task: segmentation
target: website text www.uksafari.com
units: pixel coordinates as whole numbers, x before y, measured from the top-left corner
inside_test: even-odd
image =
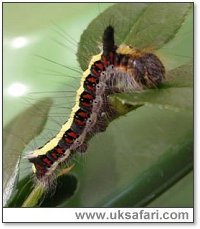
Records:
[[[88,209],[76,211],[74,213],[76,221],[105,222],[192,222],[193,220],[193,209],[183,208],[182,209],[176,208],[168,208],[152,209],[154,208],[139,209],[135,208],[133,209],[127,208],[129,209],[114,209],[110,208],[112,209],[96,209],[97,211],[92,210]]]

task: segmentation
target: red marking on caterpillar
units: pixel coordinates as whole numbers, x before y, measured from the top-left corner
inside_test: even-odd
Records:
[[[46,184],[52,183],[52,175],[60,166],[61,162],[67,162],[72,154],[79,151],[84,152],[87,148],[87,142],[93,133],[97,133],[105,130],[107,123],[105,116],[112,117],[116,114],[112,107],[107,108],[108,103],[108,95],[118,92],[126,92],[138,90],[159,85],[164,78],[165,73],[165,69],[162,63],[155,54],[142,51],[135,50],[131,47],[124,45],[117,47],[114,41],[114,30],[112,26],[108,26],[105,30],[103,36],[103,52],[97,56],[95,60],[92,61],[88,69],[83,75],[80,88],[78,89],[76,98],[78,99],[72,111],[69,121],[63,127],[58,135],[49,142],[39,149],[33,152],[33,155],[30,156],[29,161],[34,164],[34,169],[39,182]]]

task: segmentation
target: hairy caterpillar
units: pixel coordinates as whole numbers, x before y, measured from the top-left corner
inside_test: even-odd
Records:
[[[42,147],[32,152],[28,159],[33,165],[33,170],[36,175],[38,181],[45,185],[53,183],[54,175],[59,169],[63,162],[67,162],[75,152],[85,152],[87,147],[87,141],[93,134],[105,130],[107,124],[107,120],[115,115],[115,111],[109,103],[108,96],[114,93],[123,92],[129,92],[157,86],[161,83],[165,75],[165,69],[162,63],[155,54],[124,45],[117,46],[114,41],[114,29],[112,26],[108,26],[104,31],[102,41],[103,45],[103,49],[101,53],[93,57],[88,68],[83,74],[80,87],[77,92],[76,98],[76,102],[73,108],[68,121],[63,125],[60,131],[52,140],[48,142]]]
[[[166,189],[167,178],[162,176],[171,173],[176,176],[173,167],[180,174],[184,165],[178,167],[172,162],[168,164],[168,172],[162,172],[162,168],[155,167],[155,175],[142,180],[143,171],[149,170],[160,159],[160,155],[171,152],[171,147],[178,149],[179,139],[182,139],[189,127],[187,118],[183,119],[186,115],[186,110],[181,114],[182,104],[187,102],[190,97],[185,89],[190,70],[186,67],[180,72],[177,67],[189,60],[192,44],[188,38],[192,34],[186,28],[192,17],[192,12],[188,15],[183,15],[177,24],[171,21],[174,10],[182,5],[168,4],[161,5],[153,4],[147,4],[141,9],[146,11],[141,14],[140,4],[123,4],[99,15],[96,19],[88,18],[86,25],[80,17],[75,17],[78,27],[65,11],[63,20],[58,20],[54,17],[59,11],[49,15],[51,22],[43,29],[42,38],[39,29],[29,32],[41,39],[29,43],[25,48],[13,50],[12,55],[17,53],[19,57],[23,57],[23,53],[30,54],[29,63],[26,55],[22,62],[24,67],[20,73],[25,79],[18,78],[19,73],[13,65],[12,74],[6,74],[6,79],[11,76],[13,81],[20,81],[27,89],[25,97],[14,99],[15,105],[15,111],[20,106],[16,103],[21,99],[21,103],[31,108],[31,112],[24,111],[21,122],[15,119],[5,131],[11,133],[4,149],[4,174],[5,178],[7,168],[12,167],[11,162],[17,161],[17,155],[23,156],[17,169],[17,175],[11,198],[7,197],[7,206],[50,206],[68,207],[87,206],[108,206],[116,196],[124,196],[124,190],[132,186],[134,191],[131,195],[134,200],[121,206],[142,206],[134,203],[141,202],[141,198],[134,194],[138,183],[137,176],[141,181],[141,194],[145,198],[151,191],[151,187],[159,187],[163,185],[158,182],[159,176]],[[116,87],[112,87],[112,95],[108,94],[109,100],[103,103],[99,100],[103,110],[99,125],[90,126],[87,135],[81,135],[84,142],[74,150],[69,151],[67,159],[60,163],[56,160],[48,169],[49,177],[36,178],[37,173],[31,171],[32,164],[26,159],[28,154],[56,136],[59,131],[68,118],[76,99],[75,100],[76,91],[79,87],[83,71],[88,68],[88,64],[93,54],[102,53],[102,37],[105,27],[110,24],[115,28],[115,45],[125,44],[142,49],[138,53],[145,52],[144,46],[155,52],[165,65],[166,77],[165,83],[155,89],[140,91],[146,87],[142,84],[141,88],[131,89],[119,94],[116,92],[123,92],[123,81]],[[38,185],[44,191],[47,186],[47,191],[43,194],[44,200],[38,197]],[[175,24],[176,32],[170,33],[166,37],[163,31],[168,31]],[[23,35],[18,28],[19,32],[11,41],[18,35],[27,38],[28,33]],[[5,117],[17,113],[7,111]],[[44,121],[42,126],[37,124],[38,119]],[[38,199],[37,203],[31,205],[30,201]],[[75,164],[76,165],[70,173],[66,172]],[[125,72],[122,65],[117,71]],[[103,131],[106,127],[106,132],[93,135],[97,132]],[[180,151],[180,162],[184,157]],[[9,67],[13,58],[9,57]],[[175,83],[171,82],[171,76],[175,79]],[[87,153],[78,153],[78,151],[84,152],[87,147]],[[66,4],[59,7],[67,9]],[[38,12],[30,12],[34,15],[38,15]],[[67,40],[70,36],[74,37],[68,42]],[[47,41],[54,37],[53,42]],[[74,147],[80,142],[75,141]],[[78,64],[73,59],[78,58]],[[35,60],[36,66],[32,72]],[[16,145],[21,142],[21,148]],[[54,33],[48,32],[52,28]],[[169,8],[167,12],[161,11]],[[127,14],[131,17],[121,16]],[[181,15],[177,11],[175,15]],[[12,45],[10,41],[8,49]],[[151,185],[145,182],[151,181]],[[57,48],[57,44],[62,46]],[[36,131],[32,131],[35,126]],[[35,157],[39,156],[31,154]]]

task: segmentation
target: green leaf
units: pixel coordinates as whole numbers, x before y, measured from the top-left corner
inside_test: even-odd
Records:
[[[4,142],[3,157],[3,188],[5,197],[4,198],[6,203],[15,185],[14,184],[16,181],[19,170],[19,165],[18,165],[22,155],[22,152],[26,146],[26,144],[30,142],[33,138],[33,137],[38,135],[43,129],[46,122],[46,117],[48,114],[49,110],[52,105],[52,100],[48,98],[39,101],[30,107],[20,114],[9,123],[4,129],[3,144]],[[13,181],[13,176],[15,174],[15,178]]]
[[[21,207],[24,202],[28,197],[32,191],[34,186],[35,186],[32,175],[29,175],[24,178],[18,181],[17,182],[12,194],[8,201],[6,205],[6,207]]]
[[[23,207],[33,207],[37,205],[38,204],[38,200],[41,199],[41,198],[44,193],[44,186],[40,185],[42,184],[37,184],[33,191],[34,192],[31,192],[30,196],[26,199],[22,206]]]
[[[160,3],[156,4],[152,3],[153,4],[149,4],[145,11],[142,13],[138,19],[130,29],[130,32],[125,39],[125,43],[133,45],[138,48],[153,47],[155,50],[161,47],[169,41],[173,39],[175,35],[182,25],[184,21],[188,11],[192,4],[188,3],[181,4],[177,3]]]
[[[193,60],[193,12],[193,8],[191,8],[188,12],[183,23],[180,28],[175,35],[169,42],[165,44],[158,50],[157,49],[157,53],[165,64],[166,69],[170,70],[179,66],[187,63]]]
[[[144,93],[138,94],[121,94],[114,97],[121,101],[121,103],[126,104],[133,105],[133,106],[146,104],[150,106],[155,105],[162,109],[171,109],[175,111],[179,111],[181,109],[186,109],[190,108],[190,110],[193,106],[193,100],[192,98],[193,94],[193,90],[190,88],[167,88],[169,89],[164,89],[160,90],[158,89],[145,91]]]
[[[95,19],[90,24],[82,34],[77,54],[80,65],[83,70],[87,69],[88,64],[92,56],[100,52],[100,45],[102,42],[102,35],[105,28],[110,24],[114,26],[115,30],[115,36],[116,44],[119,45],[123,43],[138,48],[149,48],[158,49],[174,39],[176,34],[183,24],[192,5],[191,3],[174,4],[174,3],[127,3],[125,4],[121,3],[110,7]]]
[[[183,65],[172,70],[167,72],[166,78],[166,82],[163,83],[165,84],[161,86],[168,87],[177,87],[181,88],[182,87],[188,87],[193,88],[193,64],[189,63],[184,65]]]

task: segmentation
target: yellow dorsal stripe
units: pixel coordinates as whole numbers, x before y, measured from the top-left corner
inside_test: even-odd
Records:
[[[47,143],[41,148],[34,151],[33,152],[32,156],[42,155],[46,154],[49,151],[56,147],[58,143],[61,139],[64,133],[71,127],[73,120],[75,112],[80,108],[79,105],[79,101],[81,93],[85,90],[84,89],[83,85],[86,78],[90,73],[90,69],[93,64],[101,58],[101,52],[100,54],[93,56],[91,60],[88,68],[83,74],[81,79],[81,83],[80,87],[77,91],[75,102],[76,100],[76,102],[73,108],[72,109],[70,116],[67,122],[63,125],[60,131],[52,140]]]

